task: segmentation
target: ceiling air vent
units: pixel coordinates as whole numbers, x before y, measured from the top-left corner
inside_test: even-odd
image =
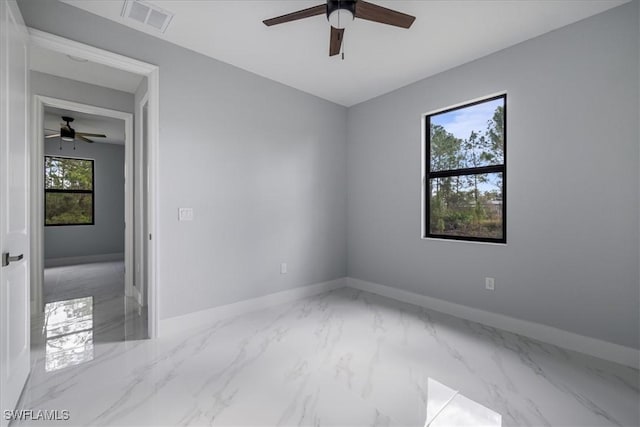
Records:
[[[122,11],[122,15],[125,19],[129,19],[145,26],[149,26],[155,30],[164,33],[172,18],[173,18],[173,14],[159,7],[144,1],[138,0],[126,0]]]

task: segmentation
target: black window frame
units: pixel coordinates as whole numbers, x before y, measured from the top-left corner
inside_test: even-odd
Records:
[[[95,163],[94,159],[79,158],[54,155],[45,155],[45,167],[43,168],[44,178],[44,227],[70,226],[82,226],[95,225]],[[87,161],[91,162],[91,190],[76,190],[54,189],[46,189],[46,158],[76,160]],[[81,223],[48,224],[47,223],[47,193],[80,194],[92,194],[91,222]]]
[[[443,239],[450,240],[507,244],[507,238],[507,94],[504,93],[453,107],[433,112],[425,116],[425,156],[424,160],[425,180],[423,187],[424,210],[423,219],[423,238]],[[497,165],[483,166],[479,167],[431,171],[431,117],[492,101],[503,99],[503,127],[504,131],[503,152],[503,164]],[[432,233],[430,229],[431,211],[431,179],[458,176],[464,176],[485,174],[487,173],[502,173],[502,238],[477,237],[473,236],[460,236]]]

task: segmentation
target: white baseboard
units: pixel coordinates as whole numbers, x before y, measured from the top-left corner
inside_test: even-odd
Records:
[[[134,286],[133,287],[133,294],[132,296],[140,306],[144,306],[146,304],[143,304],[142,299],[142,294],[138,287]]]
[[[380,295],[385,297],[419,306],[528,337],[563,348],[579,352],[613,362],[636,368],[640,368],[640,351],[627,347],[563,330],[549,326],[458,304],[375,283],[353,278],[341,278],[334,280],[301,287],[196,312],[160,320],[159,331],[162,337],[178,333],[225,318],[256,311],[344,287],[348,287]]]
[[[636,368],[640,368],[640,351],[636,349],[577,334],[549,326],[486,311],[450,302],[383,285],[347,277],[346,282],[348,287],[376,294],[400,301],[416,305],[471,321],[480,323],[565,348],[617,363]]]
[[[103,254],[83,256],[72,257],[56,258],[49,258],[44,260],[45,268],[50,267],[54,267],[71,265],[84,264],[98,262],[103,262],[124,260],[124,253],[114,253],[110,254]]]
[[[167,336],[177,333],[183,333],[188,330],[201,325],[209,324],[217,320],[260,310],[273,306],[297,300],[325,292],[341,288],[346,287],[346,278],[340,278],[334,280],[300,287],[238,302],[220,306],[183,315],[160,320],[159,329],[159,336]]]

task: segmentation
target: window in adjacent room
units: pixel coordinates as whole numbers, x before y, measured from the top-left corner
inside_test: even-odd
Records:
[[[74,225],[94,225],[94,161],[87,159],[70,158],[51,156],[45,156],[45,226]]]
[[[425,206],[424,237],[506,243],[506,94],[463,105],[426,115],[425,168],[426,175],[424,200]]]

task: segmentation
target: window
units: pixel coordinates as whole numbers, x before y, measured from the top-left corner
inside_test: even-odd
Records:
[[[506,243],[506,95],[501,95],[427,115],[426,119],[425,198],[424,237]]]
[[[94,160],[45,156],[45,226],[76,225],[94,225]]]

